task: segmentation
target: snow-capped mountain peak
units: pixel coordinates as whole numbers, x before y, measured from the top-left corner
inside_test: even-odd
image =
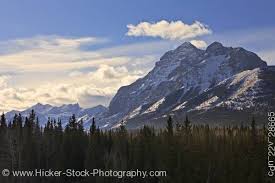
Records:
[[[176,109],[188,108],[188,99],[200,96],[227,79],[236,75],[235,79],[242,76],[238,74],[248,71],[249,75],[246,82],[247,86],[243,86],[243,89],[249,88],[249,83],[254,86],[251,78],[255,78],[251,76],[252,72],[249,71],[255,69],[256,74],[261,69],[267,68],[267,64],[259,57],[254,53],[241,48],[224,47],[220,42],[215,42],[211,44],[204,50],[199,49],[190,43],[186,42],[175,49],[167,52],[163,55],[152,70],[145,77],[138,80],[130,85],[120,88],[112,100],[109,107],[109,115],[119,114],[115,120],[139,118],[142,116],[154,116],[169,112]],[[204,105],[209,106],[222,99],[217,96],[213,96]],[[242,93],[241,89],[236,91]]]

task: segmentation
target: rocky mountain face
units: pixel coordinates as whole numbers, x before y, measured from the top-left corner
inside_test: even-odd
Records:
[[[274,108],[274,91],[275,82],[271,78],[275,76],[274,68],[269,66],[254,53],[248,51],[242,48],[224,47],[221,43],[215,42],[208,46],[206,50],[201,50],[197,48],[190,43],[186,42],[181,45],[177,48],[164,54],[156,64],[152,71],[148,73],[145,77],[140,79],[128,86],[121,87],[110,103],[108,116],[105,119],[109,126],[115,127],[119,125],[118,121],[123,120],[127,122],[128,127],[136,127],[156,121],[159,121],[169,113],[178,117],[188,114],[192,115],[194,119],[203,119],[197,117],[211,112],[222,110],[228,111],[247,112],[254,110],[258,111],[257,107],[261,106],[264,111],[270,105]],[[215,116],[210,120],[215,122]],[[222,120],[227,122],[227,119]],[[236,118],[235,121],[240,120]],[[207,122],[205,120],[200,122]]]
[[[31,110],[34,110],[36,114],[39,119],[41,127],[42,126],[44,126],[48,120],[48,118],[55,119],[61,119],[63,127],[64,126],[68,123],[69,118],[74,114],[75,114],[78,120],[83,120],[84,126],[85,128],[89,128],[91,124],[92,118],[95,117],[97,121],[98,120],[106,113],[108,109],[105,107],[101,105],[95,107],[84,109],[79,106],[79,104],[73,104],[63,105],[58,107],[56,106],[52,106],[48,104],[41,104],[39,103],[23,111],[11,111],[7,113],[6,112],[6,117],[8,120],[12,120],[15,114],[15,113],[19,113],[24,117],[28,116],[30,114]]]

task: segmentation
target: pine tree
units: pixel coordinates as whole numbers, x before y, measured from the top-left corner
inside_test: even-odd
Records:
[[[126,136],[127,135],[127,131],[125,126],[127,125],[125,123],[122,119],[121,124],[119,130],[120,137],[121,136]]]
[[[4,112],[1,116],[0,124],[1,130],[6,131],[7,127],[6,120]]]
[[[256,122],[254,117],[253,116],[251,123],[251,135],[252,141],[254,145],[257,143],[257,137],[256,139],[257,134],[256,129]]]
[[[0,124],[0,170],[7,169],[13,168],[12,167],[12,158],[11,153],[10,142],[11,142],[9,138],[8,130],[6,122],[5,114],[4,113],[1,115]],[[7,181],[8,183],[7,179],[4,179],[5,178],[0,175],[0,182],[2,182]]]
[[[167,126],[166,127],[167,133],[169,136],[173,136],[173,121],[171,116],[169,116],[167,122]]]
[[[93,135],[94,135],[96,131],[96,126],[95,119],[93,116],[92,120],[92,124],[90,128],[90,134]]]
[[[185,133],[188,134],[190,133],[191,129],[191,124],[190,126],[191,122],[189,120],[188,116],[186,114],[185,122],[184,120],[184,125]]]

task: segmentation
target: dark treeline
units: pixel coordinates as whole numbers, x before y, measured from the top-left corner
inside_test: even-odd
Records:
[[[187,117],[181,122],[177,123],[169,116],[166,129],[158,130],[147,127],[134,131],[128,132],[123,125],[118,129],[104,132],[98,129],[94,120],[88,133],[84,130],[82,121],[77,122],[75,115],[71,117],[66,127],[62,129],[61,121],[49,120],[44,128],[41,128],[33,110],[30,115],[23,119],[21,115],[15,115],[13,120],[7,124],[4,114],[1,116],[0,135],[0,171],[6,168],[12,170],[28,170],[41,169],[64,170],[68,169],[83,170],[92,170],[96,168],[104,170],[167,170],[167,177],[129,178],[125,177],[121,179],[114,177],[20,177],[0,177],[0,183],[44,183],[91,182],[134,183],[139,182],[158,183],[192,183],[208,183],[212,182],[225,183],[255,183],[265,182],[266,166],[266,128],[257,128],[253,119],[250,126],[210,128],[209,126],[193,126]]]

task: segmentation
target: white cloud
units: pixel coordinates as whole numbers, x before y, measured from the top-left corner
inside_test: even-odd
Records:
[[[131,83],[140,77],[145,73],[135,72],[130,73],[125,66],[117,66],[117,67],[105,65],[100,65],[96,71],[84,74],[71,76],[70,78],[62,78],[62,80],[57,80],[49,81],[45,84],[30,88],[18,87],[11,87],[6,84],[8,78],[0,77],[0,88],[2,85],[2,89],[0,91],[0,100],[2,105],[6,107],[2,109],[6,111],[14,109],[23,109],[32,105],[38,102],[43,103],[47,103],[55,105],[67,104],[72,103],[79,102],[83,107],[87,107],[94,106],[99,104],[108,105],[111,98],[115,93],[119,87],[123,85],[127,85]]]
[[[259,52],[259,55],[263,60],[268,61],[266,62],[270,65],[275,65],[275,49],[270,49],[272,50],[267,50]]]
[[[108,60],[104,58],[99,54],[95,52],[87,51],[81,49],[81,46],[102,43],[106,41],[105,39],[101,39],[92,37],[74,38],[68,38],[57,36],[40,36],[38,37],[24,39],[12,40],[1,44],[4,45],[8,45],[9,49],[7,50],[0,46],[0,49],[2,53],[0,57],[0,62],[1,66],[0,71],[8,71],[11,67],[13,71],[16,69],[21,72],[32,72],[37,71],[41,72],[58,71],[62,71],[76,68],[80,68],[90,66],[90,67],[98,65],[98,63],[106,62],[111,60],[113,64],[117,63],[125,62],[125,58],[116,58]]]
[[[183,40],[193,38],[204,35],[211,34],[212,32],[208,27],[208,26],[198,21],[196,21],[192,24],[187,24],[181,21],[173,21],[169,22],[165,20],[161,20],[161,21],[154,23],[146,22],[142,22],[136,25],[131,24],[127,25],[128,31],[125,35],[132,36],[142,36],[159,37],[163,39],[174,40]]]
[[[0,54],[8,54],[27,51],[36,49],[35,50],[37,51],[42,50],[46,50],[51,51],[56,53],[61,51],[61,49],[65,52],[71,50],[79,48],[80,46],[87,45],[92,45],[105,43],[109,41],[109,40],[105,38],[89,37],[63,37],[55,35],[50,35],[48,36],[37,36],[29,38],[23,38],[1,42],[0,43]]]
[[[83,76],[83,73],[79,71],[73,71],[69,73],[69,76],[72,77],[79,76]]]
[[[0,110],[7,111],[15,109],[21,110],[31,106],[38,102],[56,105],[79,102],[82,107],[90,107],[100,104],[107,105],[119,87],[130,84],[138,78],[143,76],[152,68],[154,63],[157,59],[155,55],[151,55],[147,48],[155,47],[159,47],[159,44],[145,43],[142,46],[146,52],[140,51],[139,55],[135,55],[134,52],[139,45],[129,45],[97,50],[85,49],[81,49],[86,45],[103,43],[105,39],[93,38],[69,38],[58,36],[41,36],[37,37],[0,42],[0,106]]]
[[[205,41],[201,40],[192,40],[189,42],[198,48],[206,48],[207,47],[207,43]]]

